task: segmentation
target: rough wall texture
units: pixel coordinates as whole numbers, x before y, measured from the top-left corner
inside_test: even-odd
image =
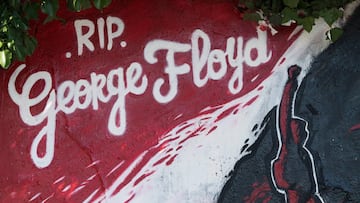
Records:
[[[356,56],[360,55],[360,44],[357,39],[360,33],[359,25],[360,9],[357,9],[344,29],[345,33],[337,43],[331,45],[314,60],[296,95],[294,102],[286,102],[286,95],[294,90],[284,88],[282,103],[277,116],[275,110],[270,113],[267,119],[272,120],[268,124],[268,131],[264,131],[253,148],[256,152],[242,159],[237,163],[232,176],[223,189],[219,202],[232,202],[236,201],[253,202],[279,202],[284,201],[284,197],[289,202],[359,202],[360,181],[358,171],[360,167],[359,158],[359,121],[360,117],[359,108],[359,92],[356,87],[360,81],[360,71]],[[301,127],[309,132],[302,132],[298,129],[294,132],[294,114],[305,120],[309,126]],[[285,111],[294,112],[293,116],[283,121],[281,116]],[[282,173],[275,180],[272,184],[272,171]],[[276,157],[283,166],[277,167],[271,163]],[[284,102],[293,109],[287,109],[283,110],[281,106]],[[279,151],[279,143],[286,146]],[[276,130],[282,128],[282,121],[286,131]],[[306,136],[296,137],[298,133]],[[277,139],[280,133],[282,139]],[[309,151],[304,151],[305,147]],[[308,157],[311,152],[312,157]]]
[[[310,34],[294,26],[279,28],[277,35],[272,35],[268,26],[243,21],[232,1],[158,1],[149,2],[133,0],[114,3],[104,11],[89,10],[74,14],[61,9],[60,14],[67,23],[56,22],[34,25],[39,46],[35,53],[24,62],[18,62],[8,71],[1,71],[0,124],[1,155],[0,202],[347,202],[360,202],[359,177],[356,172],[359,167],[359,96],[356,87],[360,80],[357,61],[360,11],[356,12],[345,28],[345,35],[336,43],[324,50],[329,43],[324,39],[325,23],[320,20]]]

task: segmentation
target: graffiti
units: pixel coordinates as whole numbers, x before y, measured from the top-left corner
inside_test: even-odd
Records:
[[[167,67],[165,67],[164,72],[169,76],[169,91],[165,96],[161,94],[160,90],[165,80],[161,78],[156,80],[154,84],[153,91],[154,98],[161,103],[168,103],[175,97],[178,91],[178,75],[186,74],[190,72],[190,66],[186,63],[180,66],[175,66],[174,54],[177,52],[188,52],[191,48],[192,58],[192,68],[193,82],[197,87],[201,87],[205,86],[209,79],[214,80],[220,80],[225,76],[228,70],[227,67],[228,62],[235,69],[228,84],[229,91],[233,94],[239,93],[243,86],[243,62],[250,67],[258,66],[269,61],[271,58],[271,50],[268,54],[267,45],[267,38],[266,33],[257,28],[258,38],[252,38],[243,46],[243,38],[238,36],[236,49],[237,51],[236,58],[234,57],[235,47],[235,38],[231,37],[227,39],[226,52],[220,49],[210,50],[211,44],[210,40],[207,34],[201,30],[195,30],[191,37],[192,44],[182,44],[164,41],[165,40],[155,40],[148,43],[145,48],[144,53],[144,58],[148,63],[153,64],[159,60],[153,55],[160,50],[167,50],[166,56],[167,62]],[[201,73],[204,68],[206,64],[206,75],[201,78]],[[257,55],[255,58],[251,56],[251,51],[255,51]],[[201,51],[199,46],[200,41],[203,43]],[[215,64],[219,64],[218,70],[215,70]]]
[[[192,56],[193,78],[196,86],[201,87],[205,85],[209,79],[218,80],[225,76],[227,69],[227,64],[228,64],[235,69],[228,84],[229,91],[233,94],[239,93],[243,87],[243,65],[244,63],[250,67],[256,67],[271,60],[271,51],[268,51],[267,44],[267,39],[266,32],[262,31],[258,27],[257,32],[258,36],[256,39],[255,37],[246,42],[243,47],[244,41],[242,37],[236,38],[237,45],[235,49],[235,38],[231,37],[227,39],[226,50],[225,52],[221,50],[217,49],[210,51],[211,44],[209,38],[206,33],[205,33],[200,30],[195,31],[191,39],[192,41]],[[201,78],[200,74],[207,63],[206,77]],[[214,71],[214,63],[220,63],[219,71]],[[202,50],[199,50],[199,42],[201,38],[203,45]],[[258,55],[254,58],[251,54],[254,50]],[[235,56],[235,50],[237,50],[236,57]]]
[[[243,20],[230,1],[211,3],[204,1],[170,1],[156,0],[150,4],[140,0],[128,2],[118,1],[102,12],[90,9],[76,14],[59,10],[66,23],[54,21],[36,28],[40,47],[24,62],[17,62],[7,71],[1,72],[0,126],[2,147],[0,158],[3,164],[0,179],[0,202],[241,202],[355,202],[359,201],[358,158],[359,108],[357,96],[358,74],[346,65],[357,67],[357,61],[337,58],[346,55],[337,50],[352,50],[358,56],[357,38],[347,32],[357,30],[358,23],[350,22],[337,46],[350,42],[351,48],[336,48],[324,39],[324,33],[329,27],[324,21],[317,22],[310,34],[295,26],[276,28],[277,34],[263,22],[261,25]]]
[[[232,176],[226,184],[217,202],[288,202],[292,203],[303,202],[359,202],[359,194],[358,173],[352,169],[359,168],[358,155],[358,140],[348,135],[356,133],[350,129],[356,129],[356,122],[359,118],[358,111],[354,112],[359,103],[358,96],[351,88],[353,83],[359,83],[359,73],[356,66],[348,64],[356,63],[356,57],[348,56],[331,58],[333,52],[339,54],[343,52],[344,47],[350,47],[354,53],[358,53],[359,49],[349,45],[357,34],[359,9],[357,9],[345,28],[345,34],[338,43],[332,45],[318,56],[311,65],[312,67],[303,80],[299,79],[301,68],[295,65],[289,67],[287,80],[284,87],[280,103],[263,119],[267,126],[263,133],[253,146],[253,153],[247,157],[239,160],[234,169]],[[345,105],[335,103],[340,100],[328,99],[334,97],[344,99]],[[340,108],[335,113],[331,110],[336,106]],[[345,97],[343,90],[349,90]],[[342,147],[346,145],[347,151]],[[347,64],[342,64],[343,59]],[[333,143],[336,139],[338,144]]]
[[[278,149],[275,158],[271,160],[271,179],[274,186],[279,193],[283,194],[286,202],[302,202],[315,201],[312,196],[309,200],[307,196],[309,194],[313,194],[322,202],[324,202],[319,193],[319,189],[313,155],[308,148],[309,133],[307,121],[297,116],[293,115],[294,103],[296,93],[298,85],[296,79],[300,72],[300,67],[296,66],[293,66],[288,69],[289,78],[285,85],[282,100],[277,110],[277,119]],[[292,171],[286,171],[295,166],[299,168],[297,169],[305,174],[301,175],[301,179],[291,176]],[[311,185],[313,188],[300,185],[305,180],[312,183]],[[302,163],[306,166],[301,166]]]
[[[103,103],[108,103],[112,97],[116,95],[116,100],[112,107],[108,120],[108,131],[115,136],[124,135],[126,128],[126,110],[125,99],[128,94],[142,95],[148,87],[148,78],[143,73],[142,64],[133,61],[126,70],[121,67],[111,70],[108,75],[91,73],[91,82],[81,79],[75,82],[68,80],[61,83],[57,89],[51,89],[52,79],[50,74],[45,71],[35,73],[28,77],[23,86],[21,93],[17,92],[15,85],[16,80],[21,71],[25,69],[25,64],[19,65],[9,80],[8,88],[9,94],[13,101],[18,105],[21,118],[28,125],[35,126],[47,119],[47,124],[36,136],[31,146],[31,157],[38,168],[48,167],[53,159],[56,127],[56,115],[59,111],[70,115],[77,109],[86,109],[91,105],[93,110],[97,110],[99,101]],[[211,43],[207,34],[200,30],[195,30],[191,37],[192,44],[188,44],[162,40],[153,40],[146,44],[144,51],[144,58],[150,65],[159,62],[154,54],[160,50],[166,50],[166,66],[163,71],[168,75],[169,89],[167,94],[163,95],[160,90],[166,81],[162,78],[157,79],[153,86],[153,95],[155,100],[160,103],[167,103],[174,99],[178,91],[178,76],[189,73],[191,68],[189,64],[176,65],[175,54],[187,52],[191,50],[194,84],[199,87],[205,86],[209,79],[216,80],[222,79],[227,72],[227,61],[236,68],[229,82],[229,91],[233,94],[239,93],[243,86],[243,63],[251,67],[258,66],[269,61],[271,57],[271,51],[268,55],[266,32],[257,29],[258,38],[252,38],[243,45],[243,37],[237,37],[237,55],[234,59],[235,37],[230,37],[227,41],[226,52],[219,49],[210,50]],[[78,20],[74,22],[78,39],[79,55],[81,55],[84,43],[91,51],[95,48],[88,39],[94,32],[92,25],[87,34],[81,34],[82,26],[88,25],[88,20]],[[123,29],[122,21],[118,18],[108,17],[107,22],[111,29],[113,22],[117,22],[120,31],[108,34],[112,37],[109,42],[111,47],[113,38],[120,35]],[[45,83],[42,92],[34,98],[30,98],[30,93],[35,84],[42,79]],[[42,112],[37,115],[31,113],[30,109],[43,101],[48,96],[46,104]],[[37,153],[39,143],[46,135],[46,154],[40,158]],[[207,63],[206,75],[202,79],[200,74]],[[257,53],[257,57],[251,57],[252,50]],[[204,44],[200,51],[199,40]],[[216,71],[214,66],[218,63],[220,67]],[[103,92],[106,85],[107,95]],[[100,37],[100,41],[104,40]]]
[[[140,64],[136,63],[132,63],[125,73],[122,68],[112,70],[106,77],[102,74],[91,73],[91,85],[87,80],[81,79],[75,83],[71,81],[65,81],[59,85],[58,90],[51,89],[52,80],[50,74],[44,71],[35,73],[28,77],[22,88],[22,92],[18,93],[15,87],[16,79],[20,73],[26,66],[23,64],[18,67],[9,80],[9,94],[13,101],[18,105],[21,118],[27,124],[31,126],[37,125],[47,119],[47,124],[42,129],[35,138],[31,146],[31,156],[36,166],[42,168],[49,166],[54,156],[55,133],[56,127],[56,113],[61,112],[68,114],[72,113],[77,109],[86,109],[91,105],[93,110],[97,110],[99,101],[106,103],[114,96],[117,96],[116,101],[111,110],[108,121],[108,129],[114,135],[123,135],[126,125],[125,96],[130,93],[139,95],[145,91],[147,84],[147,79],[144,75],[139,86],[136,85],[141,77],[142,70]],[[30,93],[36,83],[41,80],[45,81],[45,85],[41,93],[34,98],[30,98]],[[41,113],[34,115],[31,112],[31,107],[36,106],[42,102],[48,95],[46,105]],[[43,157],[39,157],[37,153],[39,144],[46,135],[46,153]],[[104,95],[103,89],[105,85],[105,80],[108,94]],[[114,85],[116,79],[117,87]],[[120,125],[116,124],[120,121]]]
[[[104,25],[106,24],[106,28],[107,34],[107,50],[111,50],[113,46],[113,40],[118,37],[123,33],[124,29],[124,23],[121,19],[116,17],[108,16],[106,19],[106,23],[105,22],[104,18],[98,18],[97,23],[99,43],[100,48],[103,49],[105,41],[104,32]],[[94,51],[95,48],[93,43],[90,39],[95,31],[95,26],[93,22],[87,19],[74,20],[74,25],[76,33],[78,52],[77,52],[79,56],[83,54],[84,44],[90,51]],[[85,26],[89,30],[84,35],[83,30]],[[116,31],[112,31],[114,26],[116,26]]]

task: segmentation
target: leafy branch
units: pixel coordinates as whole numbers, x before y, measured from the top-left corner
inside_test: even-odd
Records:
[[[301,25],[307,32],[311,31],[315,23],[315,19],[322,17],[329,26],[329,30],[325,33],[328,39],[335,42],[343,33],[342,28],[336,27],[335,22],[342,17],[344,11],[343,7],[347,4],[355,0],[239,0],[238,9],[244,13],[244,20],[260,21],[264,21],[275,27],[291,22]]]
[[[244,20],[265,21],[274,27],[279,26],[285,23],[292,22],[302,26],[306,31],[310,32],[316,19],[322,17],[329,26],[329,29],[326,34],[330,40],[335,41],[340,37],[343,31],[334,25],[337,20],[343,16],[343,6],[355,0],[239,0],[238,9],[244,13]],[[6,70],[14,60],[18,60],[23,61],[25,58],[33,53],[37,45],[37,40],[29,33],[30,29],[29,23],[34,20],[39,20],[40,12],[46,16],[44,23],[54,20],[62,20],[56,15],[59,8],[59,0],[0,0],[0,66]],[[75,12],[94,7],[101,10],[110,4],[112,0],[66,0],[66,4],[68,9]]]
[[[0,66],[6,70],[11,64],[13,60],[18,60],[23,61],[25,58],[33,53],[37,45],[37,39],[29,33],[30,27],[29,23],[33,20],[38,20],[40,11],[46,16],[44,23],[60,19],[57,15],[59,4],[58,0],[44,0],[40,1],[32,0],[1,0],[0,3]],[[111,0],[66,0],[67,8],[73,11],[79,11],[93,7],[100,9],[107,7],[111,2]]]

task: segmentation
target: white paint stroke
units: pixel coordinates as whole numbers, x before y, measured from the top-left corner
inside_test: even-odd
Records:
[[[328,41],[318,41],[325,28],[324,22],[318,22],[312,33],[302,33],[279,60],[271,76],[258,86],[264,86],[260,91],[256,89],[241,97],[225,104],[204,109],[203,112],[213,110],[209,114],[204,113],[177,126],[160,140],[159,145],[174,137],[175,141],[170,142],[158,153],[153,157],[149,161],[131,181],[116,194],[112,196],[101,196],[92,202],[121,202],[128,199],[131,194],[136,194],[130,202],[179,202],[216,202],[218,194],[226,181],[225,177],[232,169],[237,160],[250,152],[239,153],[247,138],[250,145],[257,140],[252,134],[251,129],[255,124],[260,123],[269,110],[280,103],[283,85],[287,78],[287,68],[295,63],[303,68],[302,77],[304,76],[312,59],[328,45]],[[176,155],[176,150],[165,153],[170,149],[178,148],[180,140],[199,128],[199,122],[201,127],[206,128],[200,134],[182,143],[183,148],[179,150],[175,161],[170,165],[160,164],[154,167],[154,163],[168,155],[172,156]],[[219,121],[215,121],[218,115],[232,107],[245,103],[256,95],[260,96],[252,104],[231,114]],[[134,186],[134,182],[149,170],[155,170],[153,174],[138,184]],[[121,181],[117,181],[108,188],[107,192],[115,190]],[[207,134],[214,126],[218,126],[211,134]],[[188,124],[190,125],[181,131],[177,131]],[[315,46],[313,40],[317,40]],[[283,57],[286,61],[280,61]],[[198,148],[199,144],[203,146]]]

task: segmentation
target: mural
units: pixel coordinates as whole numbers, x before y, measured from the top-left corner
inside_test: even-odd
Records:
[[[56,21],[46,24],[35,24],[33,32],[39,40],[39,48],[24,62],[16,62],[9,71],[1,71],[0,126],[2,147],[0,156],[3,166],[0,170],[0,202],[356,202],[360,201],[359,175],[357,175],[359,147],[357,132],[359,128],[358,97],[356,85],[359,81],[355,55],[359,52],[357,40],[360,11],[356,11],[345,28],[345,33],[338,43],[331,45],[325,50],[329,42],[323,38],[327,25],[320,20],[310,34],[293,25],[274,29],[266,25],[244,21],[232,1],[155,1],[151,4],[135,0],[118,2],[102,11],[89,9],[79,13],[59,11],[66,23]]]
[[[237,163],[232,176],[223,189],[218,202],[232,202],[236,201],[245,202],[360,202],[359,183],[360,181],[358,171],[360,164],[358,160],[359,153],[358,124],[360,114],[357,110],[359,101],[358,92],[355,87],[360,80],[360,76],[356,56],[360,50],[356,39],[359,33],[360,8],[358,8],[344,28],[345,32],[341,39],[319,55],[313,62],[310,69],[299,88],[297,78],[300,70],[299,66],[293,66],[288,69],[288,78],[284,88],[281,103],[267,115],[265,120],[269,129],[263,133],[251,150],[256,151]],[[346,55],[350,49],[352,55]]]

